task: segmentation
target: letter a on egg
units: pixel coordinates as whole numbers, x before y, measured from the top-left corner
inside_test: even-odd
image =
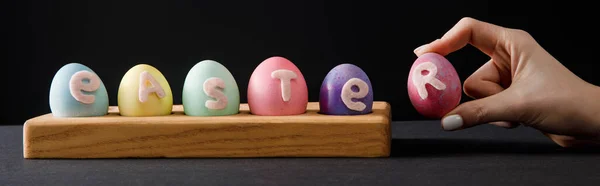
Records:
[[[157,116],[168,115],[172,113],[173,96],[169,84],[167,80],[158,69],[146,64],[138,64],[126,72],[121,81],[118,92],[118,104],[120,115],[125,116]]]
[[[164,89],[161,86],[151,74],[146,71],[144,71],[140,73],[139,94],[139,101],[143,103],[147,101],[150,93],[155,93],[159,98],[163,98],[165,95]]]
[[[297,76],[293,71],[282,69],[278,70],[276,70],[271,73],[271,77],[279,79],[280,81],[281,94],[283,101],[287,102],[290,100],[291,96],[291,79],[297,78]]]
[[[446,89],[446,85],[438,79],[435,77],[437,73],[437,66],[431,62],[424,62],[415,67],[415,70],[412,79],[413,83],[416,88],[421,99],[425,99],[428,97],[428,93],[425,85],[428,84],[432,85],[435,89],[442,90]],[[423,75],[423,71],[427,71],[427,74]]]

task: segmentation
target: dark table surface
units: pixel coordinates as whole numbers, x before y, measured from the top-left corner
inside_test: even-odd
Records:
[[[438,121],[409,121],[405,122],[393,122],[392,156],[388,158],[250,158],[228,159],[211,158],[205,159],[102,159],[80,160],[48,159],[22,159],[22,126],[0,126],[0,185],[246,185],[487,185],[600,185],[600,150],[572,150],[559,147],[537,131],[526,127],[506,129],[490,125],[479,126],[468,130],[449,132],[441,130]]]

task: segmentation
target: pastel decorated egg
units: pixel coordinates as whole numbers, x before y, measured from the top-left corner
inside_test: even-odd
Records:
[[[130,70],[126,72],[121,81],[118,92],[118,105],[121,116],[152,116],[169,115],[172,111],[173,99],[171,89],[168,82],[161,72],[149,65],[145,64],[140,64],[131,68]]]
[[[290,61],[282,57],[275,56],[265,60],[255,68],[249,80],[247,96],[249,108],[251,113],[257,115],[296,115],[305,113],[308,102],[308,89],[303,75],[299,69]]]
[[[444,57],[436,53],[426,53],[417,58],[410,70],[407,84],[408,94],[412,104],[417,111],[425,117],[434,118],[440,118],[456,107],[460,102],[462,93],[461,82],[455,69],[451,63]]]
[[[373,98],[373,91],[371,83],[366,73],[362,69],[355,65],[351,64],[341,64],[330,70],[330,71],[326,76],[321,86],[320,91],[319,103],[320,107],[320,113],[331,115],[352,115],[367,114],[372,112]]]
[[[60,68],[56,73],[51,83],[49,98],[49,102],[51,110],[53,116],[60,117],[81,117],[102,116],[107,114],[108,112],[109,101],[107,91],[99,76],[87,66],[77,63],[69,63]]]
[[[238,86],[233,76],[227,68],[218,62],[211,60],[204,60],[194,65],[188,73],[184,83],[182,98],[183,105],[185,114],[193,116],[211,116],[230,115],[239,113],[240,98]]]

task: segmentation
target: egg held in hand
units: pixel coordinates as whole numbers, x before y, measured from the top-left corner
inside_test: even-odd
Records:
[[[415,109],[421,114],[426,117],[436,119],[441,118],[457,106],[460,102],[462,94],[462,88],[460,79],[453,65],[443,56],[436,53],[426,53],[417,58],[410,69],[407,85],[408,93],[410,100]]]

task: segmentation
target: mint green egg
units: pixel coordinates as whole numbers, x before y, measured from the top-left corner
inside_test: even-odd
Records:
[[[231,115],[239,113],[240,99],[240,95],[238,85],[230,71],[224,65],[212,60],[203,60],[192,67],[185,78],[182,94],[182,102],[184,109],[184,114],[192,116],[216,116]]]
[[[56,117],[83,117],[102,116],[108,114],[109,100],[107,91],[99,76],[87,66],[77,63],[69,63],[60,68],[56,73],[51,83],[49,97],[49,102],[52,115]]]

